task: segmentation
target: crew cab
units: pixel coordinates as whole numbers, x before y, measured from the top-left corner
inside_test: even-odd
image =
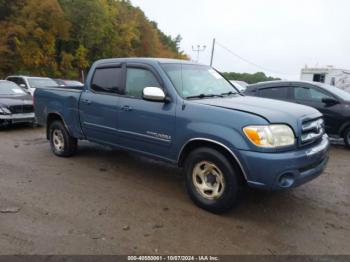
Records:
[[[325,168],[328,160],[329,140],[325,132],[321,113],[310,107],[267,99],[248,97],[241,94],[219,73],[211,67],[180,60],[143,58],[121,58],[96,61],[90,70],[83,91],[69,87],[40,89],[34,93],[35,111],[38,123],[47,126],[47,136],[54,154],[61,157],[69,157],[76,153],[79,140],[87,140],[105,145],[138,153],[177,165],[183,169],[187,190],[192,200],[200,207],[215,213],[227,212],[239,202],[245,186],[270,190],[289,189],[303,184],[319,176]]]

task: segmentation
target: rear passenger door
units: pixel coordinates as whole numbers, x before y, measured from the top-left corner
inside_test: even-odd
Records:
[[[175,101],[163,102],[159,102],[147,101],[143,99],[143,89],[146,87],[160,87],[167,93],[166,89],[163,84],[161,79],[155,70],[150,65],[134,64],[127,64],[126,75],[126,80],[125,89],[120,99],[120,108],[118,112],[118,124],[120,144],[124,147],[148,154],[160,155],[165,158],[169,153],[175,133]]]
[[[80,106],[79,104],[81,122],[83,131],[88,140],[94,141],[111,145],[117,145],[119,141],[118,142],[117,121],[118,123],[119,96],[123,88],[124,82],[124,69],[122,65],[110,65],[112,66],[97,67],[92,78],[91,83],[87,90],[83,91],[80,100]]]
[[[290,99],[290,90],[289,86],[275,86],[273,87],[266,87],[259,89],[258,93],[259,97],[274,99],[279,100],[289,101]]]

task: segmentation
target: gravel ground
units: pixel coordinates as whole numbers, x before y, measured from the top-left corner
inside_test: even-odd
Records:
[[[222,216],[213,215],[195,207],[187,196],[179,170],[160,162],[152,161],[126,152],[113,150],[90,143],[81,143],[77,156],[67,159],[56,158],[50,151],[45,136],[45,129],[18,127],[0,131],[0,254],[184,254],[210,254],[214,255],[233,254],[350,254],[350,152],[340,145],[334,146],[331,151],[331,158],[328,168],[322,176],[308,184],[291,191],[281,192],[271,192],[249,191],[242,205],[229,214]]]

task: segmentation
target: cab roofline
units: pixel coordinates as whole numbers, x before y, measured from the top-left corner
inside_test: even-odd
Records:
[[[179,59],[159,58],[136,57],[135,57],[130,57],[132,58],[115,58],[105,59],[99,60],[95,62],[95,65],[99,65],[111,63],[145,63],[150,64],[154,63],[167,64],[180,64],[199,65],[203,65],[204,67],[204,64],[199,64],[191,61]]]
[[[270,81],[260,82],[253,84],[247,86],[250,87],[255,87],[272,86],[278,86],[282,84],[286,85],[297,84],[310,84],[315,86],[319,86],[321,83],[309,81],[298,80],[294,81],[288,80],[277,80],[273,81]]]

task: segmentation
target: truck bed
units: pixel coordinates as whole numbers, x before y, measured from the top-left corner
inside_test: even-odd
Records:
[[[39,125],[46,126],[49,114],[59,116],[64,119],[64,123],[68,129],[68,130],[74,137],[81,138],[83,137],[83,135],[80,124],[79,113],[79,101],[82,91],[82,87],[71,86],[73,87],[41,88],[36,90],[34,96],[34,105],[36,120]]]

